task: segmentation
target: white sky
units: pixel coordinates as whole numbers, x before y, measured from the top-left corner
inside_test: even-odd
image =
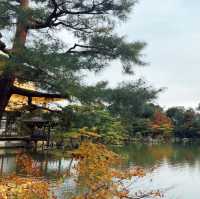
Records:
[[[118,63],[112,63],[110,67],[97,76],[91,75],[88,81],[93,82],[99,80],[109,80],[111,86],[115,86],[119,82],[126,79],[130,80],[138,77],[142,77],[148,81],[152,85],[157,88],[164,87],[168,88],[161,94],[157,102],[164,107],[175,106],[197,107],[197,106],[200,101],[200,80],[199,76],[200,70],[199,66],[200,64],[200,28],[199,24],[200,14],[200,1],[196,0],[140,0],[139,4],[136,6],[127,23],[120,25],[118,32],[123,35],[127,35],[127,40],[132,41],[140,40],[147,42],[148,46],[144,51],[145,59],[149,63],[149,66],[140,68],[135,68],[135,76],[121,75],[121,68]]]

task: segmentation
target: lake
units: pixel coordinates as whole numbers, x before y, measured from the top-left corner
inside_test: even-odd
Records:
[[[147,176],[141,179],[133,179],[133,180],[130,186],[130,191],[134,192],[138,190],[155,190],[159,189],[164,191],[166,199],[199,199],[198,195],[200,194],[200,144],[190,143],[185,144],[167,144],[153,145],[133,144],[120,147],[111,147],[114,151],[122,155],[125,159],[125,166],[141,166],[148,170],[154,168],[152,172],[147,173]],[[45,176],[54,182],[55,176],[63,171],[69,164],[70,160],[64,157],[63,151],[57,151],[54,153],[30,152],[31,155],[38,163]],[[11,173],[14,171],[18,171],[15,161],[15,154],[22,149],[0,149],[0,173]],[[60,199],[64,198],[64,194],[68,194],[74,191],[75,185],[71,179],[67,179],[59,186],[58,191]]]

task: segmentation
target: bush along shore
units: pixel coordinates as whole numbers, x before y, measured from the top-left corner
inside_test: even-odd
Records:
[[[21,114],[19,121],[25,120],[30,117],[39,116],[53,122],[52,127],[50,143],[50,146],[76,148],[79,144],[82,141],[88,137],[93,137],[92,140],[107,144],[120,145],[126,143],[138,142],[147,143],[179,142],[198,141],[200,138],[200,115],[192,109],[185,109],[181,107],[177,107],[171,108],[165,111],[160,107],[152,104],[148,104],[139,118],[135,116],[127,118],[123,113],[117,115],[111,112],[106,106],[100,105],[90,106],[74,105],[65,107],[59,112],[49,112],[37,111],[30,114],[25,113]],[[21,122],[16,122],[16,131],[22,135],[30,135],[30,127]]]

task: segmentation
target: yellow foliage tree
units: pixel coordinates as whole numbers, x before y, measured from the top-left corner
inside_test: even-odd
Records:
[[[140,192],[130,196],[129,190],[126,184],[122,182],[125,180],[130,179],[134,177],[144,177],[145,173],[143,169],[139,167],[133,167],[126,169],[121,168],[123,161],[120,156],[113,152],[107,149],[106,145],[100,144],[95,144],[91,142],[85,141],[80,145],[79,149],[75,150],[72,154],[73,158],[79,161],[75,168],[77,176],[76,180],[77,184],[85,188],[82,194],[78,196],[74,196],[72,199],[125,199],[143,198],[154,197],[161,197],[162,195],[160,191]]]
[[[107,149],[105,145],[92,143],[88,141],[84,141],[79,148],[71,153],[72,157],[71,166],[74,159],[78,162],[75,164],[73,172],[70,172],[71,168],[68,168],[67,172],[63,174],[63,177],[70,175],[72,175],[77,185],[82,187],[83,191],[78,195],[71,196],[70,199],[125,199],[146,198],[150,198],[154,197],[158,198],[162,197],[161,191],[139,192],[131,195],[128,188],[127,183],[122,183],[126,180],[133,178],[140,178],[145,176],[145,173],[143,169],[139,167],[133,167],[126,169],[122,169],[121,165],[122,161],[121,157],[108,149]],[[31,157],[25,154],[19,154],[17,157],[17,163],[24,175],[27,174],[27,177],[22,177],[18,175],[4,176],[0,178],[0,199],[57,199],[50,187],[50,181],[46,180],[42,177],[42,173],[36,163],[33,161]]]

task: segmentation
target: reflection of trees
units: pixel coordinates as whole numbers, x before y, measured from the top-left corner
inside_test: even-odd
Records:
[[[199,155],[200,149],[197,145],[193,143],[191,144],[187,143],[189,144],[183,145],[173,145],[173,153],[170,159],[168,160],[171,165],[179,164],[187,164],[191,167],[193,167],[197,161],[200,165],[200,159]]]
[[[156,160],[148,151],[149,146],[147,145],[140,144],[138,143],[139,144],[134,144],[123,147],[117,148],[114,147],[113,150],[118,153],[123,157],[125,157],[125,163],[128,165],[138,165],[142,166],[146,168],[154,166],[156,164]]]
[[[57,178],[57,177],[62,175],[62,174],[67,171],[65,170],[67,167],[69,163],[70,165],[70,160],[64,158],[60,156],[51,155],[47,153],[48,154],[44,154],[40,153],[40,154],[35,153],[37,154],[32,153],[31,155],[34,161],[36,161],[40,167],[40,169],[44,176],[48,177],[49,178],[53,178],[51,179]]]
[[[12,155],[8,155],[8,154],[6,155],[0,155],[0,175],[2,175],[6,173],[12,173],[14,169],[15,170],[16,169],[15,162],[15,157]]]
[[[63,170],[70,164],[70,160],[68,161],[60,156],[58,158],[57,156],[48,154],[49,153],[31,153],[30,154],[35,162],[36,162],[44,176],[54,179],[55,178],[58,176],[62,175],[63,172],[67,172]],[[2,175],[6,173],[19,172],[20,172],[20,170],[16,164],[15,157],[16,157],[16,153],[12,153],[10,154],[6,153],[0,155],[0,175]]]
[[[192,144],[189,143],[185,144],[165,144],[153,145],[133,144],[131,145],[118,148],[113,148],[115,152],[119,153],[120,154],[124,157],[126,157],[125,161],[127,165],[138,165],[142,166],[146,168],[150,168],[156,165],[157,165],[161,164],[165,159],[171,166],[186,164],[191,167],[194,167],[196,163],[200,164],[200,155],[199,157],[200,147],[196,144],[192,143]]]
[[[172,146],[168,145],[158,145],[156,146],[150,146],[148,149],[148,153],[152,155],[153,156],[155,160],[160,161],[164,159],[170,159],[171,155],[172,157],[173,151]]]
[[[120,154],[124,157],[126,166],[134,165],[138,165],[148,169],[161,164],[165,160],[169,165],[174,166],[181,166],[186,164],[193,169],[196,165],[200,165],[200,158],[199,154],[200,150],[200,146],[197,144],[191,143],[193,144],[188,143],[184,145],[176,144],[164,144],[154,145],[134,144],[130,145],[121,147],[113,147],[112,149],[116,152]],[[46,177],[54,179],[55,178],[63,173],[65,168],[69,167],[70,160],[66,158],[63,158],[63,151],[58,151],[55,153],[49,153],[44,151],[42,152],[30,152],[30,154],[37,163]],[[18,167],[16,167],[15,162],[15,154],[12,150],[8,153],[0,154],[0,174],[7,172],[19,171]]]

